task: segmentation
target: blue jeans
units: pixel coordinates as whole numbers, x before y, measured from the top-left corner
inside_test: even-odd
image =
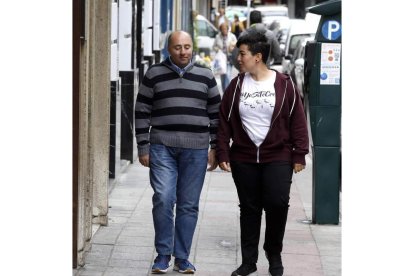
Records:
[[[232,73],[232,66],[228,61],[227,64],[227,69],[226,74],[224,74],[220,75],[221,79],[220,78],[222,87],[223,95],[225,91],[225,90],[229,84],[232,78],[231,79]]]
[[[188,259],[190,252],[192,241],[198,218],[199,202],[207,167],[208,153],[208,149],[190,149],[171,147],[158,144],[151,144],[150,149],[150,182],[154,192],[152,200],[153,204],[152,210],[155,233],[155,246],[158,254],[167,255],[173,255],[177,258]],[[176,215],[174,223],[174,205],[176,205]]]

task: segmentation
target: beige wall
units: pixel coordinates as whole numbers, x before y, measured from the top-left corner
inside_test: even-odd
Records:
[[[78,237],[78,265],[84,265],[84,252],[89,249],[89,243],[92,236],[92,223],[107,225],[108,199],[108,175],[109,153],[109,121],[110,99],[110,33],[111,1],[89,0],[85,12],[86,24],[85,40],[81,47],[80,58],[79,132],[79,147],[78,158],[79,162],[78,191],[79,196]]]

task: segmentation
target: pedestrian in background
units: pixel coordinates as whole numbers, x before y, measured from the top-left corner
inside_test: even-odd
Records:
[[[193,43],[190,35],[183,31],[174,31],[168,39],[168,51],[170,56],[160,63],[150,67],[146,73],[139,89],[135,110],[136,137],[138,146],[139,162],[144,166],[150,168],[150,183],[154,191],[152,212],[155,232],[155,247],[158,254],[152,267],[152,274],[166,273],[170,265],[171,255],[175,257],[173,269],[181,273],[192,274],[197,270],[188,260],[193,237],[197,222],[200,196],[208,163],[216,168],[215,153],[216,135],[218,123],[218,110],[220,102],[220,96],[215,79],[211,70],[192,62]],[[176,208],[174,221],[174,204]],[[211,151],[207,152],[210,145]]]
[[[262,16],[260,11],[254,10],[250,12],[250,27],[240,34],[239,38],[244,35],[251,32],[257,32],[261,33],[265,35],[270,45],[270,51],[267,61],[266,59],[266,64],[269,66],[273,64],[280,59],[280,46],[277,38],[275,33],[268,29],[262,22]],[[236,47],[232,54],[232,61],[235,66],[237,70],[241,71],[241,70],[237,62],[237,58],[239,49]]]
[[[217,51],[221,50],[226,57],[226,61],[227,67],[225,72],[220,75],[223,94],[231,79],[232,68],[231,59],[231,54],[237,42],[237,39],[235,35],[229,31],[229,25],[225,22],[221,24],[219,29],[220,31],[216,36],[213,45],[213,50],[217,52]]]
[[[238,38],[241,33],[245,30],[244,25],[239,19],[238,15],[236,13],[234,16],[234,21],[232,23],[231,28],[231,32]]]
[[[229,21],[227,17],[225,15],[225,8],[221,7],[220,9],[219,7],[219,14],[215,19],[215,25],[218,29],[219,28],[221,24],[226,23],[227,23],[228,27],[229,25]]]
[[[284,271],[281,255],[289,205],[289,197],[293,170],[296,174],[305,168],[305,156],[308,152],[308,133],[304,110],[298,93],[290,77],[268,68],[266,63],[270,50],[270,45],[265,35],[258,32],[250,32],[239,37],[237,44],[239,50],[238,61],[243,72],[233,79],[223,96],[219,114],[219,127],[217,137],[217,156],[220,168],[225,171],[231,172],[237,190],[240,206],[241,247],[242,263],[231,275],[235,276],[239,275],[244,276],[249,275],[257,270],[258,250],[260,234],[262,211],[265,211],[266,222],[264,250],[269,263],[269,273],[273,276],[282,276]]]

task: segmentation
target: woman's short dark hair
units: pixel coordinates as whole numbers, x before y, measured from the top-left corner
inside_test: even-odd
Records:
[[[267,40],[266,36],[263,34],[253,29],[251,29],[239,38],[236,45],[238,49],[243,44],[247,45],[250,52],[254,55],[258,53],[262,53],[262,60],[265,64],[269,56],[270,50],[270,44]]]

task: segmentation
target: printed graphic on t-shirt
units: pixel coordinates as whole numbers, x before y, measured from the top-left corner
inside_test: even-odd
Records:
[[[253,92],[245,91],[241,93],[241,101],[247,108],[247,106],[254,109],[255,108],[262,108],[270,107],[272,110],[274,107],[274,102],[275,92],[267,91],[259,91]]]
[[[275,93],[274,85],[276,74],[274,74],[274,77],[264,81],[254,81],[249,74],[246,74],[241,93],[239,108],[242,123],[251,140],[258,146],[262,143],[269,129],[273,112],[275,107]]]

